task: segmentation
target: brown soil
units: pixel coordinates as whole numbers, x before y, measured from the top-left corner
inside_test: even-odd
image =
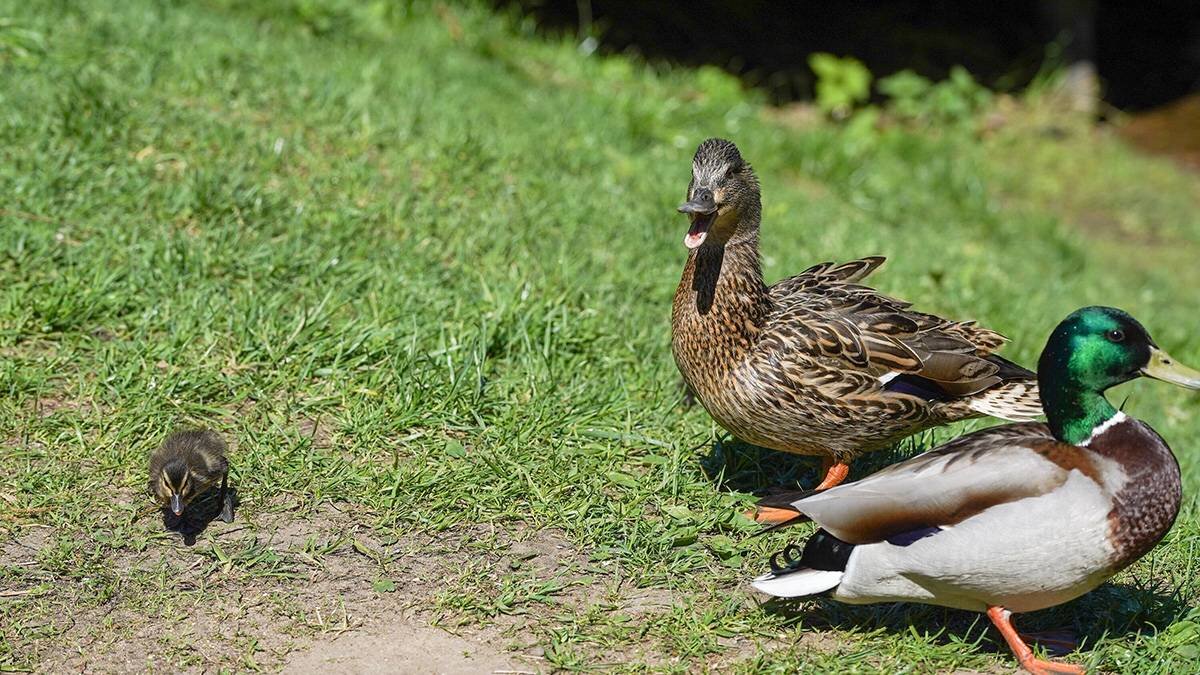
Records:
[[[29,599],[29,620],[0,630],[0,638],[14,645],[22,661],[36,663],[40,672],[134,672],[172,670],[209,671],[232,666],[301,672],[530,673],[547,670],[535,638],[526,628],[527,617],[499,615],[490,625],[466,624],[456,634],[432,625],[444,617],[436,610],[438,593],[461,582],[462,571],[477,560],[470,543],[490,537],[499,542],[481,568],[500,575],[516,568],[543,579],[561,578],[568,587],[561,594],[564,603],[582,602],[589,593],[569,580],[586,561],[553,531],[495,531],[484,525],[462,533],[414,534],[396,542],[381,542],[368,526],[372,516],[328,506],[307,514],[286,509],[268,514],[240,514],[233,525],[214,521],[198,534],[195,547],[184,546],[176,533],[152,539],[149,548],[137,554],[120,548],[109,561],[119,578],[108,582],[117,590],[100,605],[80,600],[78,579],[56,579],[56,574],[43,568],[38,554],[53,548],[58,533],[47,527],[32,527],[0,546],[0,565],[28,570],[21,588],[5,588],[5,601]],[[290,562],[257,575],[241,564],[225,565],[211,554],[213,543],[235,560],[240,552],[262,553]],[[153,536],[163,531],[159,513],[139,517],[135,527]],[[633,595],[631,605],[669,603],[664,598]],[[162,579],[163,594],[146,589],[146,578]],[[375,588],[378,578],[393,581],[395,590]],[[315,548],[331,545],[333,550],[311,555]],[[122,581],[130,576],[140,579],[137,585]]]
[[[1118,129],[1119,134],[1133,145],[1146,152],[1169,156],[1191,170],[1200,171],[1200,94],[1193,94],[1154,110],[1134,115]]]
[[[318,642],[308,649],[290,656],[282,672],[291,675],[307,673],[434,673],[450,675],[470,675],[480,673],[537,673],[540,669],[520,662],[511,655],[439,629],[407,621],[397,623]]]

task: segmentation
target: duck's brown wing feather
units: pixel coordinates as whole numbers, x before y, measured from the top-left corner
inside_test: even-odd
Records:
[[[952,321],[909,309],[911,304],[885,295],[858,282],[883,263],[884,258],[874,257],[841,264],[822,263],[769,288],[773,307],[764,338],[781,349],[802,349],[808,356],[835,367],[879,377],[891,373],[912,375],[934,383],[938,392],[948,397],[970,396],[1009,379],[1034,379],[1032,372],[989,356],[1007,340],[1000,334],[969,322]]]

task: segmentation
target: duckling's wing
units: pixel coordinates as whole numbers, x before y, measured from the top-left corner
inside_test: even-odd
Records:
[[[791,503],[790,507],[812,519],[837,538],[852,544],[865,544],[951,526],[994,506],[1045,494],[1064,484],[1072,471],[1078,471],[1100,484],[1100,474],[1096,461],[1086,449],[1056,441],[1043,423],[1024,423],[995,427],[964,436],[936,449],[887,468],[857,482],[839,486]]]
[[[869,258],[839,265],[823,263],[770,287],[773,309],[768,321],[764,344],[777,345],[780,351],[795,349],[828,366],[871,376],[876,381],[867,383],[880,393],[891,392],[920,396],[928,401],[944,402],[969,397],[1006,382],[1017,381],[1033,384],[1035,374],[991,353],[1007,340],[1000,334],[969,322],[952,321],[910,309],[910,304],[856,283],[884,262],[882,258]]]
[[[224,475],[228,472],[228,461],[224,454],[208,453],[203,456],[206,472],[214,479]]]

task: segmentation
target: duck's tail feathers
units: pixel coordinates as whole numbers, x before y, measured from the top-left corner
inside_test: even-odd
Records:
[[[753,587],[762,592],[776,597],[791,598],[817,594],[834,588],[840,583],[844,573],[840,571],[819,570],[806,568],[786,572],[782,574],[769,573],[754,579],[751,583]]]
[[[792,543],[771,557],[770,562],[772,572],[754,579],[751,584],[760,591],[778,597],[797,597],[817,594],[836,587],[841,581],[855,546],[839,539],[819,528],[801,547]]]
[[[968,407],[977,413],[1015,422],[1036,420],[1043,412],[1035,380],[1022,379],[1002,383],[972,396],[966,402]]]

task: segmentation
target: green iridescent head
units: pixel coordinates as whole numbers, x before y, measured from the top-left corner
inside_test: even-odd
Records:
[[[1058,325],[1051,335],[1039,361],[1038,370],[1039,389],[1049,425],[1058,439],[1077,444],[1086,441],[1095,427],[1117,412],[1103,397],[1103,392],[1109,388],[1144,375],[1194,389],[1200,389],[1200,373],[1178,363],[1158,347],[1142,325],[1127,313],[1115,308],[1094,306],[1077,310]]]

